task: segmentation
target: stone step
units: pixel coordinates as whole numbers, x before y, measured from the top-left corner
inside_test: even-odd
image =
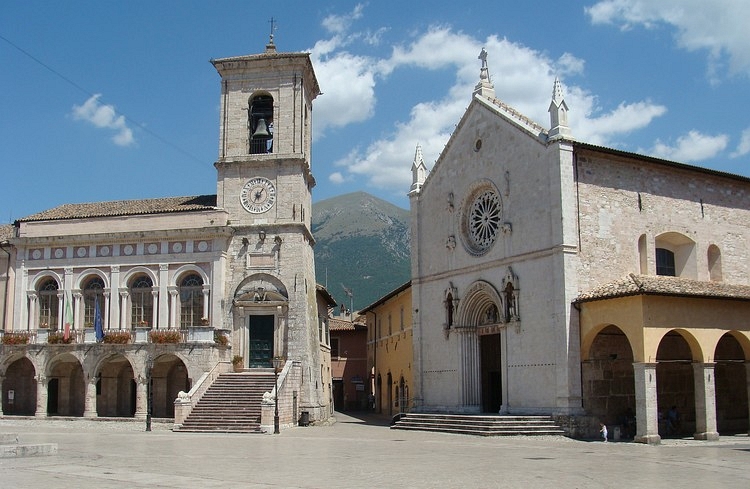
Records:
[[[394,429],[432,431],[475,435],[482,436],[504,436],[525,435],[529,436],[550,435],[564,435],[564,430],[557,426],[549,416],[501,416],[417,413],[399,414],[390,428]]]
[[[190,414],[176,431],[191,432],[221,432],[254,433],[260,432],[261,402],[265,393],[273,390],[275,383],[272,369],[270,373],[245,372],[221,374],[206,391],[194,407]]]
[[[19,439],[17,433],[0,433],[0,445],[13,444],[17,444]]]
[[[0,458],[11,458],[37,456],[46,456],[58,454],[58,445],[55,443],[29,444],[19,444],[19,438],[17,433],[0,433]]]

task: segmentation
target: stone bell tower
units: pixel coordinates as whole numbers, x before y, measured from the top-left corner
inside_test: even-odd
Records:
[[[272,37],[264,53],[211,60],[221,77],[221,96],[219,156],[215,166],[217,170],[217,206],[227,211],[233,234],[228,245],[222,273],[224,282],[223,325],[232,331],[232,354],[243,356],[245,369],[270,368],[273,358],[285,358],[287,367],[293,365],[301,375],[298,397],[299,409],[309,411],[313,420],[327,415],[330,405],[321,373],[321,355],[311,223],[311,191],[315,183],[310,167],[312,102],[321,93],[308,53],[277,53]]]

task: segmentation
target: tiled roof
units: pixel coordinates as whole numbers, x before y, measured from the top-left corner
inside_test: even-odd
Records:
[[[171,197],[148,199],[115,201],[74,204],[66,204],[19,219],[19,222],[50,220],[137,215],[170,213],[208,210],[216,208],[216,195],[201,195],[199,196]]]
[[[14,237],[14,228],[15,226],[11,224],[5,225],[0,225],[0,243],[7,242],[9,238]]]
[[[736,285],[719,282],[709,282],[669,276],[649,276],[632,274],[621,279],[592,289],[582,293],[576,298],[575,302],[583,302],[636,295],[658,295],[681,296],[734,299],[750,299],[750,286],[744,285]]]
[[[354,331],[360,329],[367,328],[364,324],[358,322],[354,322],[337,318],[328,318],[329,325],[330,331]]]

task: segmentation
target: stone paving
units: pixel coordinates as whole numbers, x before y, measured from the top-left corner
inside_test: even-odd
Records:
[[[390,430],[381,420],[360,419],[337,412],[336,422],[329,426],[299,427],[285,430],[280,434],[199,434],[170,432],[170,424],[154,422],[152,432],[144,432],[144,424],[131,421],[44,420],[0,418],[0,432],[17,432],[22,443],[58,443],[58,455],[0,460],[0,488],[222,488],[226,487],[261,488],[496,488],[569,488],[750,487],[750,439],[746,436],[722,437],[720,441],[666,440],[659,446],[595,441],[587,442],[558,437],[485,437]]]

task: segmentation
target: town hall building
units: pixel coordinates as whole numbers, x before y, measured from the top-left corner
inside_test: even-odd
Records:
[[[220,115],[216,194],[194,196],[62,205],[21,219],[2,229],[1,246],[3,345],[0,351],[1,415],[112,417],[175,417],[175,427],[187,429],[192,411],[218,378],[255,383],[256,411],[242,428],[250,430],[326,420],[333,413],[327,311],[333,300],[315,281],[310,196],[315,183],[311,166],[312,101],[321,93],[308,53],[278,53],[272,39],[263,53],[210,60],[220,77]],[[227,430],[222,425],[205,429]]]

